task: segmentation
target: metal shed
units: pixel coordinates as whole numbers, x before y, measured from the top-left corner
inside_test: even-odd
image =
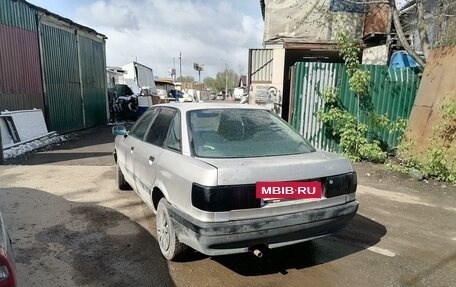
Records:
[[[60,133],[65,133],[105,123],[107,119],[106,55],[105,50],[105,36],[88,27],[86,27],[22,0],[0,0],[0,110],[13,110],[38,108],[43,109],[49,130],[55,130]]]

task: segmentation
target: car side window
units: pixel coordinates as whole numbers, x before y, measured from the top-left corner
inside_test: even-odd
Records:
[[[158,113],[158,109],[152,109],[144,114],[136,123],[133,127],[130,132],[130,135],[141,140],[143,140],[143,139],[148,127],[153,119],[157,114]]]
[[[154,145],[158,146],[162,146],[164,141],[166,137],[172,120],[176,111],[173,109],[168,108],[164,108],[160,110],[160,111],[153,122],[146,136],[145,141]]]
[[[180,151],[181,151],[181,119],[180,112],[176,112],[171,124],[167,139],[166,138],[165,146],[173,150]]]

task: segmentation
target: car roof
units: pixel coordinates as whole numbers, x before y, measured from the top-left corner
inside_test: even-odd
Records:
[[[179,109],[181,112],[185,112],[194,110],[207,109],[248,109],[267,110],[264,106],[246,104],[224,103],[198,103],[192,102],[188,103],[174,102],[169,103],[154,105],[154,107],[170,107]]]

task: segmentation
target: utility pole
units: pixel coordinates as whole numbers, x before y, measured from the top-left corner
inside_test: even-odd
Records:
[[[225,95],[229,94],[228,93],[228,72],[227,65],[225,65]]]
[[[193,66],[194,70],[198,71],[198,77],[199,81],[197,82],[201,83],[201,71],[205,70],[204,69],[204,65],[196,63],[194,63]]]
[[[181,55],[181,51],[179,54],[179,62],[180,76],[180,80],[182,83],[182,68]]]
[[[171,72],[173,82],[177,81],[176,80],[176,70],[175,57],[173,57],[173,65],[172,74]]]

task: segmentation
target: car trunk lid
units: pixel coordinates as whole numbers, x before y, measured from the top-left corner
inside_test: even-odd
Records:
[[[353,169],[349,160],[342,156],[322,151],[318,151],[305,154],[270,157],[242,158],[201,158],[199,159],[210,164],[217,168],[218,172],[218,185],[228,185],[253,184],[259,181],[289,181],[314,179],[351,172]]]

